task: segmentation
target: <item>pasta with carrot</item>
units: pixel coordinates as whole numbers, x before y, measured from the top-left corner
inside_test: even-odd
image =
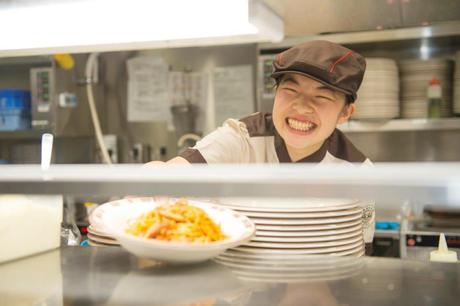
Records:
[[[188,204],[187,200],[183,199],[179,199],[173,204],[166,204],[159,206],[153,210],[141,216],[129,225],[127,233],[140,237],[169,241],[196,243],[208,243],[223,240],[227,238],[223,233],[218,225],[212,220],[209,217],[203,209]]]

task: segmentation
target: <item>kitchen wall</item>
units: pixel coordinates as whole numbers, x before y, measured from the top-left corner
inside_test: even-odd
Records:
[[[209,72],[215,67],[242,65],[253,65],[253,84],[256,84],[255,78],[256,70],[257,46],[253,44],[246,45],[239,45],[212,47],[182,48],[153,50],[134,52],[116,52],[103,54],[101,58],[103,81],[103,86],[105,93],[105,100],[106,109],[102,114],[107,133],[120,136],[121,150],[121,157],[123,161],[130,161],[130,149],[137,143],[150,144],[152,151],[152,158],[165,160],[177,154],[177,135],[172,131],[168,131],[166,122],[135,123],[127,122],[126,117],[127,96],[126,87],[127,82],[126,59],[139,55],[161,55],[170,66],[172,70],[184,71],[185,69]],[[205,133],[214,130],[214,106],[211,95],[209,95],[208,106],[205,127]],[[161,154],[160,150],[164,151],[166,147],[166,154]],[[254,88],[254,102],[256,92]]]

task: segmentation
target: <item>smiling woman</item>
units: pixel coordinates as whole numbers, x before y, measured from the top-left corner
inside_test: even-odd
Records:
[[[315,80],[298,73],[287,73],[280,78],[277,88],[273,110],[273,121],[276,129],[285,142],[289,154],[294,161],[296,161],[317,151],[328,137],[332,134],[337,124],[343,123],[350,117],[354,110],[354,105],[346,102],[346,97],[344,93],[332,89]]]

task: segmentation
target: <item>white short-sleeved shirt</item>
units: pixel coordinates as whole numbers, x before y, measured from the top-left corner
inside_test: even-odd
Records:
[[[192,148],[187,149],[180,156],[192,163],[292,163],[284,141],[277,132],[274,126],[271,114],[267,113],[256,113],[239,120],[229,119],[219,128],[202,139]],[[341,131],[336,129],[324,143],[318,151],[296,162],[301,163],[360,163],[364,166],[372,165],[371,161],[355,147]],[[364,242],[371,242],[374,234],[375,216],[374,203],[364,203],[363,208]]]

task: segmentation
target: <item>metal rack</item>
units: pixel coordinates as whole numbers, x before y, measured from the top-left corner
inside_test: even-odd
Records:
[[[56,165],[45,171],[35,165],[6,165],[0,167],[0,193],[52,194],[85,195],[101,196],[106,195],[155,195],[200,196],[303,197],[324,197],[355,198],[388,202],[439,203],[459,207],[460,203],[460,163],[380,163],[372,167],[355,167],[348,165],[298,165],[294,164],[282,165],[193,165],[158,167],[150,167],[135,165]]]
[[[396,131],[407,131],[430,130],[460,130],[460,118],[425,119],[424,117],[420,119],[405,119],[383,120],[380,121],[376,120],[351,120],[338,126],[339,129],[344,132],[373,132]]]

